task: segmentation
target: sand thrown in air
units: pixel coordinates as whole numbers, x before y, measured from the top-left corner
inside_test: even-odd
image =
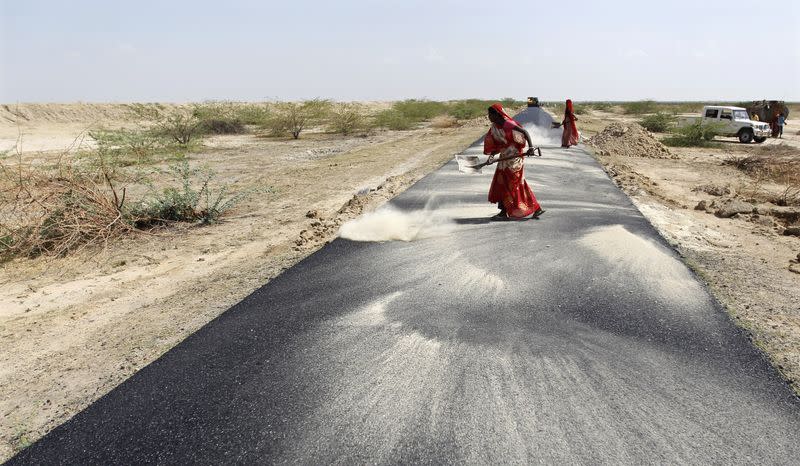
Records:
[[[556,128],[547,128],[536,125],[525,125],[525,129],[529,132],[534,146],[547,145],[560,145],[561,143],[562,129]]]
[[[447,235],[455,229],[456,225],[452,218],[442,213],[430,209],[406,212],[397,209],[391,206],[387,206],[374,212],[368,213],[346,223],[340,228],[339,237],[355,241],[375,242],[390,241],[411,241]]]

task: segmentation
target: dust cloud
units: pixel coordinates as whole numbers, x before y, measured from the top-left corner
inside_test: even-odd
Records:
[[[525,125],[525,129],[529,132],[534,146],[538,146],[561,145],[561,140],[562,130],[559,128],[548,128],[536,125]]]

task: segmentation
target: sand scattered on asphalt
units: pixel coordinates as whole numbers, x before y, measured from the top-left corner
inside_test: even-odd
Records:
[[[395,292],[384,296],[374,301],[352,313],[345,316],[340,319],[339,324],[349,326],[377,326],[387,324],[386,314],[386,307],[404,293],[400,292]]]
[[[404,212],[392,206],[388,206],[362,216],[343,224],[338,235],[343,238],[355,241],[375,242],[392,241],[412,241],[434,237],[445,236],[454,230],[456,225],[453,219],[435,210],[423,210]]]
[[[652,291],[655,296],[665,297],[684,305],[694,307],[698,302],[698,296],[702,295],[702,290],[687,268],[664,247],[631,232],[621,225],[614,225],[594,229],[580,239],[579,243],[610,263],[619,264],[626,267],[631,277],[642,279],[650,279],[647,277],[659,277],[656,283],[647,283],[645,289]]]

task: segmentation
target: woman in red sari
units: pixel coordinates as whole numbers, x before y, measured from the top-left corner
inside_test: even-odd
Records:
[[[484,140],[484,154],[489,155],[489,163],[498,162],[488,196],[489,202],[498,204],[501,212],[492,218],[496,219],[521,218],[531,215],[537,219],[543,212],[524,177],[524,156],[533,154],[532,142],[529,133],[508,115],[500,104],[497,103],[488,108],[488,116],[492,124]],[[529,148],[526,154],[522,151],[527,142]],[[493,159],[499,153],[500,157],[496,160]]]
[[[564,119],[562,122],[563,131],[562,136],[562,143],[561,147],[567,148],[578,143],[579,137],[578,131],[576,125],[577,118],[575,117],[573,105],[571,100],[567,98]]]

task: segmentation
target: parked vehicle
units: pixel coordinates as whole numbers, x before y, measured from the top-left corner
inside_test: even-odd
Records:
[[[753,141],[760,143],[764,142],[771,134],[771,129],[768,123],[757,121],[752,121],[747,109],[741,107],[725,106],[704,106],[701,116],[684,117],[677,122],[679,126],[695,124],[699,121],[703,125],[713,125],[717,128],[719,136],[737,137],[741,143],[749,143]]]
[[[767,123],[772,123],[776,120],[778,116],[782,114],[788,119],[789,114],[789,110],[784,101],[771,100],[769,101],[764,100],[760,101],[754,101],[749,105],[747,107],[748,114],[752,117],[754,115],[758,117],[759,121]]]
[[[789,115],[789,110],[784,101],[770,100],[771,101],[764,100],[760,101],[754,101],[749,105],[747,107],[748,114],[753,118],[757,118],[758,120],[769,124],[774,136],[779,132],[777,122],[779,116],[783,115],[787,120]]]

